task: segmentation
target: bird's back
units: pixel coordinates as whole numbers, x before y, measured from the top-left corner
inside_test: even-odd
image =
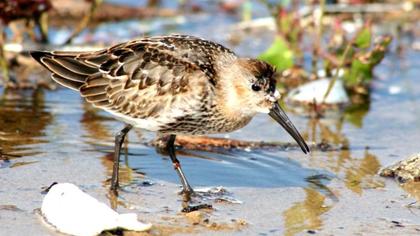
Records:
[[[233,52],[218,44],[191,36],[177,35],[145,38],[115,45],[110,48],[94,52],[32,52],[32,56],[44,66],[52,72],[52,78],[63,86],[76,90],[90,103],[109,112],[128,123],[138,127],[154,131],[173,133],[199,133],[218,132],[217,127],[205,127],[205,122],[210,120],[214,107],[213,101],[214,91],[219,76],[217,72],[222,64],[227,65],[236,58]]]

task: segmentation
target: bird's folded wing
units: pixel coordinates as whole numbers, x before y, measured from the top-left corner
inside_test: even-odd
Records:
[[[32,56],[53,73],[52,78],[61,84],[75,90],[79,90],[82,96],[89,102],[98,107],[135,118],[153,117],[177,100],[182,100],[183,95],[193,90],[198,81],[206,82],[212,79],[208,76],[215,76],[213,72],[213,66],[210,62],[209,50],[203,51],[198,50],[202,45],[198,39],[185,36],[179,36],[183,40],[170,37],[160,37],[148,38],[122,43],[101,51],[87,53],[69,52],[33,52]],[[188,46],[189,41],[195,41]],[[197,44],[196,49],[191,45]],[[194,49],[198,51],[194,54]]]

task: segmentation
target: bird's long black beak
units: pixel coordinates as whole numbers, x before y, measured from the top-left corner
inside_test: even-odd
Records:
[[[296,141],[299,145],[304,153],[306,154],[310,152],[309,148],[300,134],[288,117],[277,102],[275,102],[270,110],[269,115],[281,125]]]

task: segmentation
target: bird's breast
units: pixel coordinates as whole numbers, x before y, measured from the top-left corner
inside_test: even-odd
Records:
[[[176,134],[199,135],[211,134],[220,133],[227,133],[241,128],[248,124],[251,121],[252,117],[237,117],[233,119],[222,115],[216,111],[212,112],[204,112],[193,114],[187,115],[182,117],[178,117],[175,121],[164,125],[160,128],[159,132],[164,133]]]

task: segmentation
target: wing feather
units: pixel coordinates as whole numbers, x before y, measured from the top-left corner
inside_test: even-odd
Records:
[[[204,84],[209,80],[213,86],[217,83],[217,66],[214,62],[222,55],[226,60],[231,60],[237,57],[231,51],[216,43],[189,36],[173,35],[174,36],[154,37],[141,39],[119,44],[107,49],[95,52],[31,52],[32,56],[53,73],[52,78],[62,85],[79,91],[86,100],[96,106],[116,113],[142,119],[152,116],[158,116],[169,111],[174,103],[185,102],[188,98],[188,91],[193,91],[198,83]],[[182,110],[177,109],[177,114],[182,116]],[[173,97],[182,97],[182,99],[177,99]]]
[[[84,75],[90,75],[97,72],[97,68],[73,59],[74,58],[66,57],[54,57],[54,61],[61,65],[62,67],[67,68],[67,69],[72,71],[72,72]]]
[[[70,88],[74,90],[78,90],[83,84],[82,82],[78,82],[76,81],[70,80],[61,76],[57,74],[52,74],[52,76],[53,80],[65,87],[66,87]]]
[[[50,69],[50,70],[64,78],[75,81],[76,82],[84,82],[86,78],[86,75],[81,74],[74,72],[66,67],[65,67],[56,61],[55,58],[44,58],[40,60]]]

